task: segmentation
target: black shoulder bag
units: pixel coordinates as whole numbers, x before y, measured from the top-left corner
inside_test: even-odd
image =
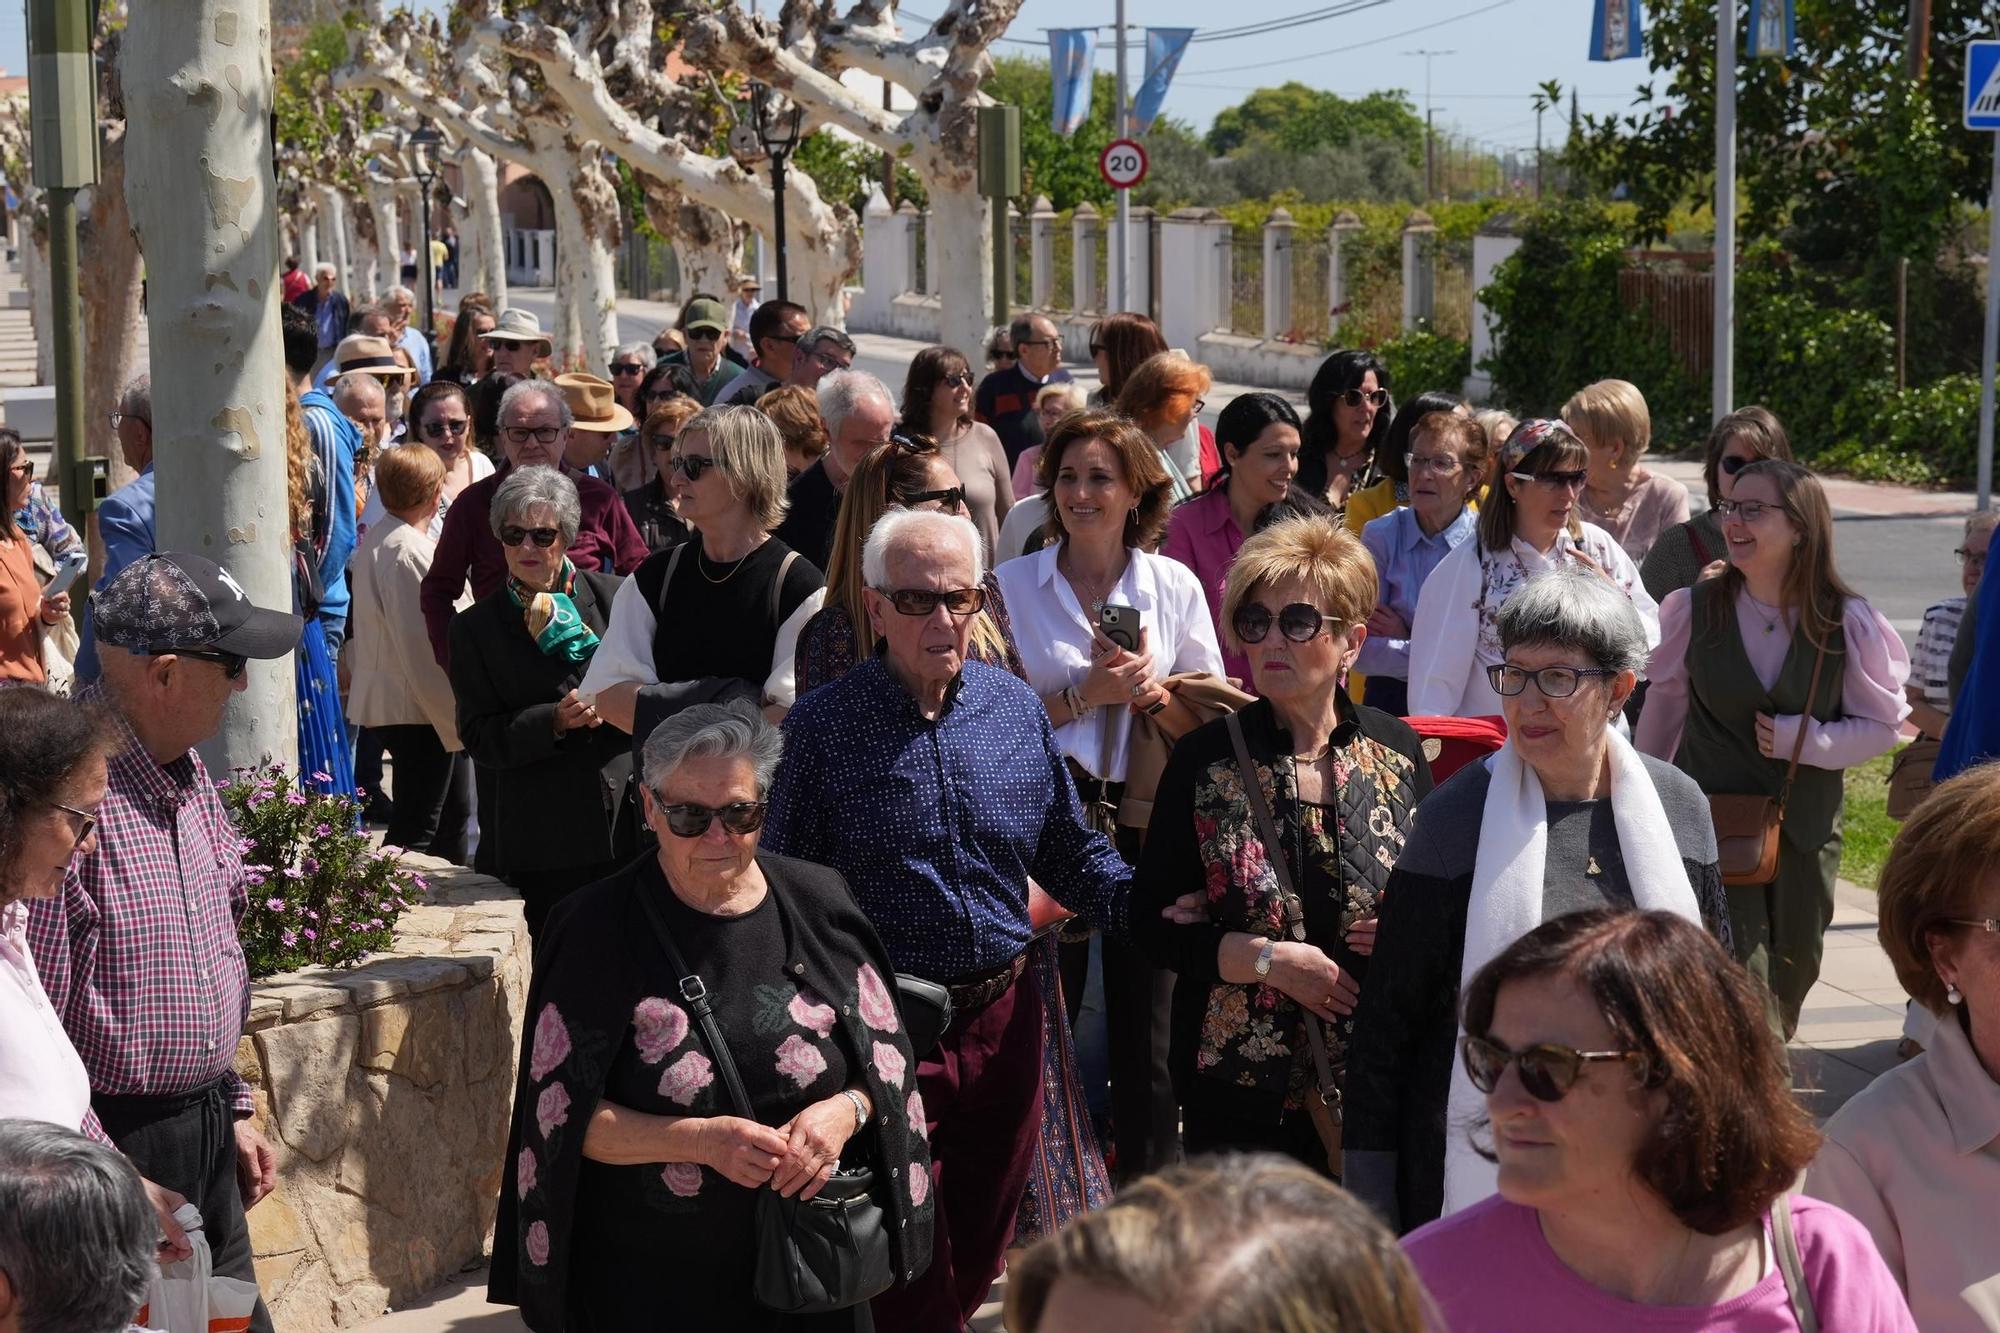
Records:
[[[751,1294],[760,1306],[785,1314],[817,1314],[850,1308],[867,1302],[893,1285],[894,1273],[885,1210],[875,1195],[876,1171],[866,1167],[838,1167],[813,1199],[785,1198],[769,1186],[757,1190],[753,1220],[754,1263]],[[739,1117],[758,1120],[700,977],[691,970],[672,939],[658,904],[642,891],[639,898],[678,978],[679,991],[695,1018]]]

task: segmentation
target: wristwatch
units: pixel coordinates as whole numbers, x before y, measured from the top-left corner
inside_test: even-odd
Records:
[[[1254,973],[1260,978],[1265,978],[1269,975],[1277,941],[1266,939],[1263,943],[1253,966]]]
[[[863,1129],[866,1123],[867,1111],[861,1096],[854,1089],[843,1089],[843,1094],[850,1102],[853,1108],[855,1116],[855,1131],[858,1132]]]

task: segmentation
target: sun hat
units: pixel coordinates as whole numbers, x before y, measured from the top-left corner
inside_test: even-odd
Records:
[[[392,344],[383,338],[365,334],[354,334],[346,337],[337,345],[334,360],[336,377],[352,372],[362,372],[384,378],[416,377],[415,371],[396,360]]]
[[[585,373],[567,373],[555,377],[553,382],[560,390],[574,417],[570,429],[596,432],[617,433],[631,429],[635,420],[632,413],[616,401],[614,385],[605,380]]]
[[[494,328],[480,335],[483,340],[514,342],[539,342],[544,356],[552,353],[552,342],[542,329],[537,316],[532,311],[509,307],[498,315]]]

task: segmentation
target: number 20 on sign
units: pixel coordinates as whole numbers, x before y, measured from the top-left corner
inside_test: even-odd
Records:
[[[1100,173],[1105,182],[1115,189],[1124,190],[1134,188],[1144,180],[1148,169],[1148,160],[1144,148],[1138,141],[1130,139],[1117,139],[1108,144],[1100,155]]]

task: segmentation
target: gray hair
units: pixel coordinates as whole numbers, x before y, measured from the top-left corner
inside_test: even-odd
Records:
[[[25,1119],[0,1119],[0,1267],[12,1288],[19,1327],[26,1333],[123,1333],[145,1299],[149,1276],[154,1272],[158,1225],[134,1166],[117,1151],[57,1125]]]
[[[629,355],[638,361],[646,370],[650,370],[657,364],[658,356],[656,349],[648,342],[629,342],[618,347],[612,356],[614,361]]]
[[[883,513],[867,535],[862,554],[863,581],[866,586],[887,592],[887,562],[893,552],[927,534],[948,534],[963,545],[970,557],[972,569],[971,586],[980,586],[985,576],[982,539],[976,527],[963,514],[946,514],[940,511],[891,508]]]
[[[492,530],[497,539],[503,527],[527,510],[539,506],[547,506],[555,511],[559,528],[566,546],[575,540],[581,521],[580,502],[574,481],[556,469],[544,465],[512,470],[493,493],[489,517]]]
[[[371,392],[381,397],[386,408],[388,397],[387,388],[379,377],[366,371],[352,371],[342,376],[335,382],[331,396],[337,406],[345,410],[349,401],[358,394],[365,395]]]
[[[1627,594],[1597,572],[1571,567],[1560,567],[1530,579],[1505,600],[1495,616],[1495,627],[1503,650],[1523,645],[1552,645],[1579,650],[1605,670],[1643,670],[1650,654],[1645,624]]]
[[[390,301],[407,302],[414,306],[416,299],[415,293],[411,288],[401,285],[397,285],[389,288],[384,298],[385,304]]]
[[[150,373],[141,373],[128,382],[119,398],[117,410],[124,415],[133,416],[150,423],[152,414]]]
[[[315,277],[326,276],[338,277],[338,271],[335,264],[323,261],[315,265],[314,272]]]
[[[819,381],[816,392],[817,403],[821,417],[830,438],[837,438],[845,420],[855,412],[864,400],[875,398],[887,406],[893,416],[895,409],[895,399],[886,386],[876,377],[863,371],[849,369],[830,373]]]
[[[559,387],[549,380],[529,377],[509,387],[502,395],[495,419],[501,426],[505,425],[516,404],[531,398],[538,398],[558,411],[560,425],[566,429],[573,424],[574,415]]]
[[[702,704],[687,708],[659,723],[648,736],[642,748],[642,779],[657,797],[664,782],[688,759],[745,757],[752,763],[759,800],[768,792],[782,754],[783,735],[752,702],[739,698],[724,704]]]
[[[820,325],[812,327],[800,341],[799,346],[809,349],[816,347],[822,341],[831,342],[850,357],[856,355],[857,349],[853,339],[842,329],[829,325]]]

